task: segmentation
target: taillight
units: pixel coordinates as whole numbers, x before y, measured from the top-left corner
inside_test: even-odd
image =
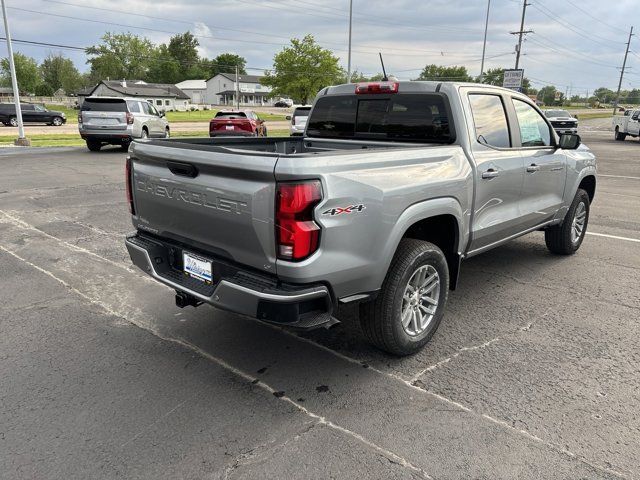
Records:
[[[126,159],[125,169],[126,193],[126,197],[129,209],[129,212],[133,215],[135,215],[135,210],[133,202],[132,189],[133,184],[132,171],[132,160],[129,155]]]
[[[126,121],[128,125],[133,125],[134,123],[134,117],[132,113],[128,112],[126,114]]]
[[[297,183],[280,183],[277,188],[276,209],[276,235],[278,246],[278,259],[298,261],[306,258],[316,251],[319,245],[320,228],[313,220],[313,209],[322,199],[321,181],[314,180]]]
[[[355,93],[358,94],[378,94],[393,93],[397,93],[399,88],[399,82],[375,82],[373,83],[357,83]]]
[[[83,122],[82,115],[83,114],[79,113],[77,119],[78,124],[82,124]]]

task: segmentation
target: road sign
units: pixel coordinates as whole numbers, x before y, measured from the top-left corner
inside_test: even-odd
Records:
[[[510,69],[510,70],[504,70],[503,87],[521,91],[524,73],[524,69]]]

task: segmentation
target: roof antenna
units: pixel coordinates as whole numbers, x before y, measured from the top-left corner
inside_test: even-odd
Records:
[[[379,54],[383,72],[383,81],[388,81],[388,79],[385,68],[382,55],[380,51]]]

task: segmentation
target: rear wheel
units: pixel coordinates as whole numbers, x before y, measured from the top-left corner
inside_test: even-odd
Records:
[[[54,117],[52,120],[52,125],[55,126],[60,126],[64,123],[63,122],[61,117]]]
[[[403,239],[393,259],[379,295],[375,300],[361,305],[360,310],[360,319],[363,332],[369,341],[377,347],[387,352],[402,356],[417,352],[428,343],[438,327],[443,315],[448,295],[449,275],[447,263],[444,255],[438,247],[428,242],[412,239]]]
[[[90,151],[95,152],[100,151],[101,147],[102,146],[100,142],[93,140],[87,140],[86,143],[87,147]]]
[[[626,134],[620,132],[619,128],[617,125],[615,128],[615,140],[620,141],[624,141],[626,137]]]
[[[579,189],[576,194],[562,224],[553,226],[545,230],[545,242],[549,250],[555,254],[566,255],[570,255],[576,252],[580,247],[586,233],[589,218],[590,206],[589,194],[584,190]]]

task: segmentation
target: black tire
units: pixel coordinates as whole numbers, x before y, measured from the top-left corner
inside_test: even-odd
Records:
[[[121,149],[126,152],[127,152],[131,143],[132,142],[126,142],[122,144],[121,145]]]
[[[266,127],[263,127],[262,134],[263,137],[267,137],[268,136],[268,132]]]
[[[620,128],[616,126],[615,131],[615,140],[620,141],[624,141],[626,138],[626,134],[620,133],[619,129]]]
[[[11,116],[9,119],[9,125],[15,127],[19,126],[18,125],[18,122],[16,117],[15,116]]]
[[[93,140],[87,140],[86,143],[87,147],[90,151],[95,152],[100,151],[100,150],[102,146],[100,142]]]
[[[560,255],[570,255],[575,253],[580,247],[587,230],[590,210],[590,201],[588,193],[584,190],[578,189],[573,201],[566,215],[564,220],[561,224],[550,227],[545,230],[545,243],[550,252]],[[582,214],[580,204],[584,205],[584,220],[579,235],[571,237],[575,228],[574,219]]]
[[[165,134],[164,138],[166,139],[169,139],[170,137],[170,128],[168,127],[167,126],[165,130]]]
[[[442,318],[448,297],[449,273],[445,256],[438,247],[428,242],[412,239],[403,239],[398,247],[377,298],[360,306],[360,319],[362,330],[368,341],[380,349],[395,355],[404,356],[417,352],[427,344],[437,329]],[[411,335],[402,323],[403,298],[409,282],[418,271],[424,266],[429,266],[438,273],[439,289],[435,311],[423,331]],[[412,307],[408,305],[409,313]]]
[[[62,126],[63,124],[63,119],[60,117],[54,117],[52,120],[52,125],[55,126]]]

